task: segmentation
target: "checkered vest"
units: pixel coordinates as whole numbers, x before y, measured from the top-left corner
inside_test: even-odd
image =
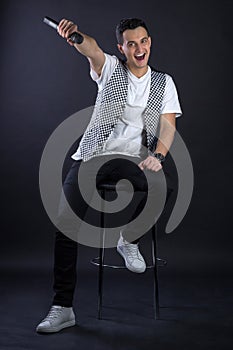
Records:
[[[99,154],[102,149],[104,144],[112,132],[123,113],[126,104],[128,88],[128,77],[127,68],[123,62],[119,62],[110,79],[102,91],[99,91],[97,97],[93,112],[91,119],[83,136],[79,146],[82,159],[86,161]],[[159,72],[152,68],[151,69],[151,84],[149,96],[144,113],[147,144],[148,151],[153,151],[157,140],[156,132],[158,127],[160,116],[160,111],[166,83],[165,73]]]

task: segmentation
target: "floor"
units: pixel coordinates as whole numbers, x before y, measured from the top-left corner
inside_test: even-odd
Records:
[[[22,349],[35,350],[39,349],[54,350],[64,349],[71,350],[75,349],[110,350],[114,349],[129,350],[159,349],[164,350],[177,349],[192,350],[203,349],[220,350],[232,349],[233,339],[232,327],[233,323],[232,310],[233,283],[229,273],[226,269],[224,274],[220,273],[221,269],[204,269],[192,270],[181,268],[175,259],[171,256],[166,267],[159,267],[160,295],[160,320],[153,320],[153,277],[151,268],[142,274],[135,274],[124,269],[115,270],[111,269],[105,269],[103,320],[97,320],[97,267],[89,262],[97,251],[90,248],[81,247],[79,255],[78,284],[75,296],[74,308],[77,320],[77,325],[56,334],[44,335],[35,333],[35,327],[47,312],[52,296],[52,257],[46,255],[40,261],[37,256],[19,260],[17,264],[3,264],[1,271],[1,305],[0,350],[15,350]],[[108,255],[113,255],[110,248]]]

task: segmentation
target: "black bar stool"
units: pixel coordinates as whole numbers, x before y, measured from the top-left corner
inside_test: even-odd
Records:
[[[97,188],[100,193],[102,199],[101,202],[101,215],[100,219],[101,229],[101,239],[99,251],[99,256],[91,260],[91,263],[99,267],[98,271],[98,319],[102,319],[103,293],[103,283],[104,267],[116,269],[122,268],[126,268],[125,266],[113,265],[105,264],[105,244],[104,246],[106,233],[105,222],[104,204],[107,192],[116,192],[116,185],[109,183],[103,183]],[[159,319],[160,315],[159,294],[158,270],[158,266],[164,266],[168,263],[166,260],[158,258],[157,255],[157,222],[151,229],[151,234],[152,238],[151,242],[152,256],[152,265],[147,266],[147,269],[153,269],[153,281],[154,279],[153,294],[154,319]],[[125,191],[127,190],[124,184],[118,186],[117,190],[121,191]]]

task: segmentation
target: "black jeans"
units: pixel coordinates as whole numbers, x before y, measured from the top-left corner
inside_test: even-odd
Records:
[[[97,185],[107,181],[116,183],[121,179],[128,179],[133,186],[135,191],[143,192],[144,193],[135,209],[133,217],[136,217],[142,210],[149,195],[155,201],[160,190],[161,172],[156,173],[149,171],[146,175],[137,165],[141,160],[135,158],[133,163],[131,157],[114,158],[110,156],[105,156],[105,163],[98,173],[95,180],[96,169],[103,156],[96,157],[86,162],[78,161],[74,162],[67,175],[63,185],[63,190],[66,198],[70,206],[79,217],[84,218],[88,208],[88,204],[83,198],[81,194],[78,182],[78,176],[80,165],[83,165],[88,188],[92,184]],[[54,266],[54,289],[55,295],[53,300],[53,304],[68,307],[72,307],[73,298],[76,282],[77,242],[61,232],[57,232],[55,239]],[[135,235],[131,235],[135,229],[140,231],[140,224],[135,227],[128,225],[124,234],[125,240],[135,243],[139,241],[134,239]],[[166,173],[167,189],[167,198],[172,189],[168,182],[169,175]],[[62,202],[59,216],[64,218],[66,209]],[[152,205],[148,209],[148,215],[155,216],[155,210]],[[149,178],[150,187],[148,188],[147,178]]]

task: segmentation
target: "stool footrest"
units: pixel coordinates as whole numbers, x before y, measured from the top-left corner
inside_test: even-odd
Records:
[[[124,265],[116,265],[104,264],[101,266],[116,269],[126,269],[128,268]],[[156,257],[157,262],[157,266],[163,266],[167,265],[167,261],[165,259],[157,258]],[[90,261],[92,265],[99,266],[100,264],[100,257],[95,257],[97,258],[94,258]],[[148,269],[153,268],[154,268],[154,265],[148,265],[146,268]]]

